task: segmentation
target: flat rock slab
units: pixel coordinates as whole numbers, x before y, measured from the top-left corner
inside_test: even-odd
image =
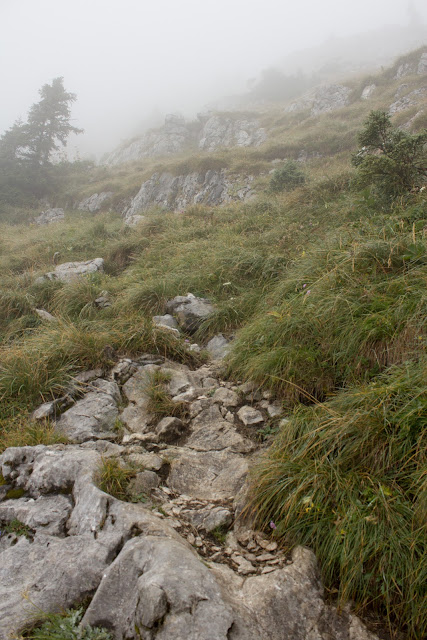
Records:
[[[242,487],[246,478],[248,470],[248,461],[238,454],[234,454],[228,450],[216,451],[194,451],[183,448],[172,450],[166,450],[165,453],[171,461],[171,467],[167,485],[175,492],[188,495],[194,498],[204,500],[212,500],[228,498],[234,498]]]
[[[232,609],[223,601],[218,584],[205,565],[200,562],[193,552],[174,540],[149,536],[142,539],[134,539],[127,542],[120,554],[108,570],[81,623],[96,626],[104,625],[113,631],[115,640],[134,639],[155,640],[227,640],[233,621]]]
[[[49,272],[45,274],[44,278],[51,280],[58,280],[64,282],[70,282],[80,277],[92,274],[98,272],[103,272],[104,268],[104,260],[101,258],[95,258],[95,259],[82,262],[69,262],[58,265],[53,272]]]
[[[80,400],[63,414],[56,424],[56,430],[67,435],[70,440],[79,443],[94,439],[109,439],[114,440],[117,436],[115,426],[118,415],[117,403],[120,398],[120,392],[116,383],[102,380],[102,385],[94,383],[94,390],[88,393]]]

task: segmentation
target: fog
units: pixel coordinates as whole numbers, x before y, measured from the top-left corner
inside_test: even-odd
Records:
[[[427,6],[422,0],[310,0],[20,0],[0,0],[0,81],[2,89],[0,132],[10,127],[18,117],[25,118],[30,106],[39,99],[38,88],[56,77],[63,76],[66,89],[78,95],[72,110],[74,125],[85,129],[85,134],[70,143],[71,158],[78,144],[81,154],[98,154],[112,149],[122,139],[139,133],[145,126],[156,123],[162,114],[178,111],[191,118],[205,104],[222,96],[245,91],[248,79],[257,76],[263,68],[272,66],[292,52],[318,45],[329,38],[339,38],[389,25],[427,22]]]

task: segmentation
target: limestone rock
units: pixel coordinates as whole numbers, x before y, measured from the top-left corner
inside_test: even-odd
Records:
[[[182,517],[189,521],[196,529],[210,532],[219,527],[229,527],[233,521],[232,513],[227,509],[223,507],[215,507],[212,509],[192,509],[188,510],[182,514]]]
[[[203,204],[211,206],[218,205],[236,200],[245,200],[252,196],[252,188],[253,176],[246,176],[238,179],[229,177],[225,170],[210,170],[203,172],[195,172],[184,175],[175,176],[167,172],[155,173],[141,185],[140,191],[132,200],[131,205],[122,212],[126,222],[154,206],[158,206],[162,209],[172,211],[182,211],[187,207],[194,204]]]
[[[227,354],[230,348],[229,342],[222,334],[218,334],[211,339],[206,345],[206,349],[214,360],[222,360]]]
[[[367,100],[371,98],[374,93],[376,89],[376,85],[374,84],[370,84],[365,87],[362,92],[361,97],[362,100]]]
[[[120,392],[116,383],[103,381],[104,385],[96,387],[94,382],[94,390],[88,393],[80,400],[68,410],[64,412],[56,424],[56,430],[67,435],[73,441],[79,443],[93,439],[110,439],[114,440],[117,436],[115,429],[115,424],[118,417],[118,412],[117,403],[120,398]]]
[[[72,504],[70,498],[64,495],[51,495],[49,496],[41,496],[35,500],[32,498],[24,498],[9,500],[0,503],[0,522],[10,522],[14,520],[18,520],[33,530],[41,530],[44,534],[55,535],[64,535],[64,529],[72,508]]]
[[[192,551],[172,540],[148,536],[143,539],[134,539],[127,542],[118,557],[108,570],[81,623],[96,626],[105,625],[113,631],[116,640],[132,639],[181,640],[188,637],[197,640],[226,640],[233,621],[232,609],[223,601],[219,587],[206,566],[200,563]]]
[[[41,225],[49,224],[55,222],[62,221],[65,216],[63,208],[51,208],[53,209],[48,209],[40,214],[35,220],[36,224]]]
[[[180,335],[179,328],[178,324],[173,316],[168,314],[161,316],[153,316],[153,324],[156,326],[165,328],[174,332],[178,335]]]
[[[79,277],[92,274],[98,272],[103,272],[104,268],[104,260],[101,258],[95,258],[95,259],[82,262],[69,262],[58,265],[53,272],[46,273],[42,279],[55,280],[59,280],[63,282],[70,282]]]
[[[238,417],[245,425],[251,425],[263,423],[264,419],[260,411],[252,407],[246,405],[242,407],[237,413]]]
[[[45,310],[43,309],[34,309],[35,313],[43,320],[46,322],[52,323],[53,322],[57,322],[57,318],[56,318],[51,314]]]
[[[348,104],[351,89],[342,85],[327,85],[329,86],[322,87],[317,90],[314,97],[314,102],[311,111],[311,115],[315,116],[319,114],[336,110],[345,106]]]
[[[105,202],[111,199],[113,192],[101,192],[100,194],[96,193],[86,198],[79,203],[77,208],[82,211],[87,211],[93,213],[99,211],[103,206]]]
[[[248,463],[246,459],[239,455],[233,453],[226,449],[218,451],[196,451],[182,448],[172,451],[167,451],[171,466],[167,484],[174,491],[178,493],[184,493],[197,499],[206,500],[233,498],[244,484],[248,470]]]
[[[213,403],[217,403],[221,404],[226,407],[237,407],[240,403],[240,399],[237,393],[225,387],[219,387],[215,392],[212,398]]]
[[[190,293],[185,296],[178,296],[167,302],[166,308],[169,313],[174,313],[180,325],[184,330],[193,333],[197,330],[203,320],[214,311],[214,307],[209,300],[197,297]]]
[[[427,73],[427,52],[425,52],[421,54],[421,55],[417,69],[417,74],[421,75]]]
[[[144,494],[148,495],[155,489],[159,486],[160,480],[157,474],[152,471],[146,470],[142,472],[137,474],[134,479],[130,482],[129,486],[129,490],[133,495]]]
[[[185,430],[185,426],[183,422],[179,419],[175,417],[164,417],[158,424],[156,428],[156,432],[159,437],[159,440],[162,442],[172,443],[179,439]]]
[[[90,534],[61,538],[45,535],[37,536],[33,542],[21,537],[18,543],[2,552],[0,564],[0,640],[6,640],[23,629],[26,623],[32,622],[39,617],[41,612],[55,612],[62,609],[66,609],[83,600],[97,588],[105,571],[114,558],[121,541],[121,536],[116,534],[104,534],[96,539]]]
[[[199,142],[199,148],[203,150],[212,152],[219,148],[234,146],[241,147],[258,146],[264,142],[267,137],[265,129],[261,129],[257,120],[231,118],[224,115],[214,114],[209,117],[204,124]]]

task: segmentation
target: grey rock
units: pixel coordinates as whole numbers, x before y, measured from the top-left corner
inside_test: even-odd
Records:
[[[41,405],[32,413],[31,418],[37,421],[43,420],[47,418],[54,417],[56,404],[54,400],[50,402],[46,402]]]
[[[187,494],[194,498],[202,500],[220,500],[226,498],[233,498],[244,484],[248,470],[248,463],[246,459],[239,455],[233,453],[228,449],[216,451],[200,451],[182,448],[173,451],[169,450],[166,452],[170,461],[170,472],[167,483],[174,492]]]
[[[405,63],[402,63],[398,68],[395,77],[395,79],[400,79],[400,78],[411,74],[415,72],[416,66],[414,63],[410,63],[409,62]]]
[[[104,268],[104,260],[101,258],[94,258],[96,259],[80,262],[69,262],[58,265],[53,272],[46,273],[43,277],[44,279],[53,280],[59,280],[63,282],[70,282],[80,277],[98,272],[103,272]]]
[[[187,332],[194,333],[200,325],[203,320],[214,311],[214,307],[208,299],[200,298],[190,293],[185,296],[178,296],[167,302],[166,308],[169,313],[173,313],[177,318],[179,325]]]
[[[231,390],[224,387],[219,387],[215,392],[212,398],[212,402],[221,404],[226,407],[237,407],[240,403],[240,399],[237,393]]]
[[[159,456],[150,452],[145,453],[133,453],[128,456],[128,461],[132,464],[142,469],[153,471],[160,471],[164,463],[163,459]]]
[[[150,495],[151,492],[159,486],[160,480],[157,474],[152,471],[146,470],[137,474],[134,479],[130,482],[129,487],[129,491],[134,495],[143,494]]]
[[[185,430],[185,426],[183,422],[179,419],[175,417],[164,417],[158,424],[156,428],[156,432],[159,437],[159,440],[162,442],[172,443],[178,440]]]
[[[122,412],[120,415],[120,420],[132,434],[138,435],[142,435],[146,434],[152,430],[152,424],[154,417],[147,409],[146,406],[142,405],[129,404]]]
[[[248,439],[237,432],[233,425],[223,419],[218,405],[211,405],[198,414],[191,422],[192,433],[186,443],[186,446],[197,451],[219,451],[227,449],[235,453],[249,453],[255,449],[254,444]]]
[[[250,406],[246,405],[241,407],[237,413],[240,420],[246,425],[251,425],[263,423],[264,419],[260,411]]]
[[[26,624],[40,617],[43,612],[47,613],[69,608],[77,602],[82,601],[97,588],[105,571],[114,558],[121,541],[121,535],[113,534],[104,534],[95,540],[91,534],[59,538],[46,535],[37,536],[33,542],[21,537],[17,544],[2,551],[0,565],[0,640],[6,640],[23,629]]]
[[[427,73],[427,52],[425,52],[421,54],[421,55],[417,69],[417,74],[421,75]]]
[[[389,114],[393,115],[418,104],[427,94],[427,88],[419,88],[421,89],[416,89],[407,95],[400,98],[391,104],[389,108]]]
[[[212,152],[219,148],[234,146],[241,147],[258,146],[267,140],[266,130],[262,128],[261,129],[257,120],[231,118],[220,114],[216,114],[210,116],[204,124],[199,142],[199,148],[206,151]]]
[[[230,348],[229,342],[222,334],[218,334],[211,339],[206,345],[206,349],[214,360],[222,360],[227,354]]]
[[[322,87],[317,90],[314,97],[314,102],[311,111],[311,115],[315,116],[319,114],[336,110],[345,106],[348,104],[350,93],[351,95],[351,89],[342,85],[327,85],[329,86]]]
[[[367,100],[371,98],[374,93],[376,89],[376,85],[375,84],[371,84],[364,87],[364,88],[361,95],[361,99],[363,100]]]
[[[53,208],[45,211],[40,214],[35,220],[36,224],[41,225],[49,224],[55,222],[62,221],[65,216],[63,208]]]
[[[138,369],[127,381],[122,387],[122,391],[127,400],[140,406],[145,406],[147,401],[146,390],[152,379],[153,374],[159,369],[158,365],[154,364],[150,364]]]
[[[0,505],[0,521],[10,522],[14,520],[18,520],[33,530],[40,530],[45,534],[60,536],[64,534],[65,525],[71,512],[72,506],[71,500],[68,496],[60,495],[42,496],[35,500],[31,498],[23,498],[3,501]]]
[[[178,335],[180,335],[179,328],[178,324],[173,316],[168,314],[161,316],[153,316],[153,324],[159,327],[162,327],[174,331]]]
[[[209,170],[205,172],[195,172],[184,175],[175,176],[167,172],[155,173],[141,185],[140,191],[132,200],[131,204],[123,212],[125,222],[155,206],[171,211],[182,211],[190,205],[201,204],[212,206],[218,205],[233,201],[245,200],[253,196],[252,189],[253,176],[247,176],[239,178],[230,178],[224,170],[217,171]]]
[[[102,384],[95,381],[93,385],[94,390],[88,393],[68,410],[64,412],[56,424],[56,430],[67,435],[70,440],[79,443],[94,439],[114,439],[118,436],[115,427],[119,412],[116,404],[120,398],[120,392],[116,383],[102,380]]]
[[[86,198],[79,203],[77,208],[82,211],[87,211],[93,213],[98,211],[102,208],[106,201],[110,200],[114,192],[101,192],[100,194],[96,193]]]
[[[229,527],[233,521],[233,515],[229,510],[223,507],[215,507],[212,509],[191,509],[182,513],[182,517],[193,525],[196,529],[210,532],[219,527]]]
[[[57,318],[45,310],[43,309],[34,309],[35,313],[43,320],[50,323],[53,322],[58,322]]]
[[[108,570],[81,623],[96,626],[105,625],[113,631],[116,640],[140,638],[144,640],[181,640],[185,638],[197,640],[227,640],[227,634],[233,623],[231,608],[223,601],[219,587],[209,571],[196,557],[190,549],[172,540],[148,536],[143,539],[134,539],[127,542],[120,554]]]

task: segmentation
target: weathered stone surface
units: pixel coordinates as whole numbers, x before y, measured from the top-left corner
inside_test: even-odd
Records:
[[[240,420],[246,425],[251,425],[263,423],[264,419],[260,411],[252,407],[246,405],[241,407],[237,413]]]
[[[162,442],[172,443],[179,439],[185,430],[185,426],[183,422],[179,419],[175,417],[164,417],[158,424],[156,428],[156,432],[159,437],[159,440]]]
[[[213,114],[204,123],[198,146],[203,150],[212,152],[219,148],[234,146],[241,147],[258,146],[267,140],[267,135],[265,129],[260,128],[258,120],[231,118],[221,114]]]
[[[149,364],[143,367],[140,367],[137,372],[132,375],[123,386],[122,389],[123,394],[129,402],[131,402],[141,406],[145,406],[147,398],[145,392],[148,385],[152,379],[153,374],[159,368],[158,365]]]
[[[178,493],[184,493],[198,499],[207,500],[229,498],[233,498],[243,485],[248,471],[248,465],[247,460],[227,450],[213,451],[195,451],[183,448],[172,451],[168,449],[167,454],[172,463],[167,483],[170,488]]]
[[[237,393],[231,390],[224,387],[219,387],[215,392],[212,398],[213,403],[217,403],[221,404],[226,407],[237,407],[240,403],[240,399]]]
[[[389,114],[393,115],[418,104],[427,94],[427,88],[419,88],[411,92],[407,95],[400,98],[391,104],[389,108]]]
[[[214,311],[214,307],[208,299],[200,298],[190,293],[185,296],[178,296],[167,302],[166,307],[168,313],[173,313],[177,318],[179,325],[187,332],[194,333],[200,325],[203,320]]]
[[[104,534],[95,540],[91,534],[59,538],[46,535],[37,536],[33,542],[21,537],[17,544],[1,552],[0,571],[0,640],[7,640],[22,629],[25,624],[40,616],[41,612],[51,612],[68,608],[91,594],[98,586],[106,569],[112,561],[121,541],[121,535],[113,534]]]
[[[189,638],[196,640],[225,640],[234,620],[231,609],[222,599],[219,587],[207,568],[199,562],[193,552],[172,540],[148,536],[143,539],[134,539],[127,542],[118,557],[108,570],[83,619],[83,624],[106,625],[113,631],[116,640],[132,639],[181,640]]]
[[[303,111],[310,109],[311,116],[316,116],[322,113],[333,111],[343,107],[348,104],[351,91],[349,87],[337,84],[326,85],[321,86],[289,105],[286,109],[287,112]]]
[[[153,324],[159,327],[161,327],[176,333],[176,335],[180,335],[179,327],[178,324],[173,316],[168,314],[161,316],[153,316]]]
[[[0,503],[0,522],[10,522],[14,520],[18,520],[33,530],[41,531],[45,534],[60,536],[64,534],[64,529],[72,508],[71,500],[68,496],[60,495],[52,495],[50,496],[41,496],[35,500],[32,498],[24,498],[9,500]]]
[[[63,208],[53,208],[45,211],[40,214],[35,220],[36,224],[42,225],[49,224],[55,222],[62,221],[65,216]]]
[[[222,418],[218,405],[212,405],[203,410],[192,420],[191,425],[192,432],[186,443],[187,447],[196,451],[221,451],[227,449],[234,453],[248,453],[254,450],[254,444],[248,439],[238,433],[232,424]]]
[[[167,172],[155,173],[141,185],[140,191],[132,200],[131,205],[122,212],[126,222],[154,206],[171,211],[182,211],[190,205],[203,204],[211,206],[218,205],[233,201],[246,200],[253,195],[252,188],[253,176],[245,176],[238,179],[229,177],[225,170],[210,170],[203,172],[195,172],[184,175],[176,176]]]
[[[427,73],[427,52],[423,52],[425,53],[422,53],[419,61],[417,69],[417,73],[420,75]]]
[[[153,430],[152,424],[153,420],[153,416],[147,409],[148,399],[144,405],[140,404],[130,404],[120,413],[120,420],[132,434],[138,434],[143,435]]]
[[[137,474],[131,482],[129,486],[129,490],[133,495],[144,494],[148,495],[155,489],[159,486],[160,480],[157,474],[152,471],[146,470]]]
[[[211,339],[206,345],[206,349],[214,360],[222,360],[227,354],[230,348],[229,342],[222,334],[218,334]]]
[[[57,322],[57,318],[45,310],[43,309],[34,309],[35,312],[43,321],[51,323],[52,322]]]
[[[110,439],[114,440],[117,436],[115,426],[118,415],[117,403],[120,398],[120,392],[116,383],[112,382],[102,381],[102,385],[95,382],[93,385],[94,391],[90,392],[69,409],[64,412],[56,424],[56,430],[67,435],[70,440],[79,443],[93,439]]]
[[[219,527],[227,527],[231,525],[233,521],[233,515],[229,510],[223,507],[215,507],[212,509],[191,509],[182,514],[184,518],[190,522],[195,528],[209,532],[210,532]]]
[[[370,84],[365,87],[362,92],[361,97],[362,100],[367,100],[371,98],[374,93],[376,89],[376,85],[374,84]]]
[[[104,268],[104,260],[101,258],[94,258],[96,259],[80,262],[69,262],[58,265],[53,272],[46,273],[43,279],[58,280],[65,282],[70,282],[79,277],[92,274],[98,272],[103,272]]]
[[[107,192],[96,193],[88,197],[81,201],[78,205],[78,209],[82,211],[87,211],[93,213],[99,211],[107,201],[111,199],[113,192]]]
[[[44,403],[37,408],[32,414],[32,419],[37,421],[45,419],[54,416],[56,403],[53,401]]]

